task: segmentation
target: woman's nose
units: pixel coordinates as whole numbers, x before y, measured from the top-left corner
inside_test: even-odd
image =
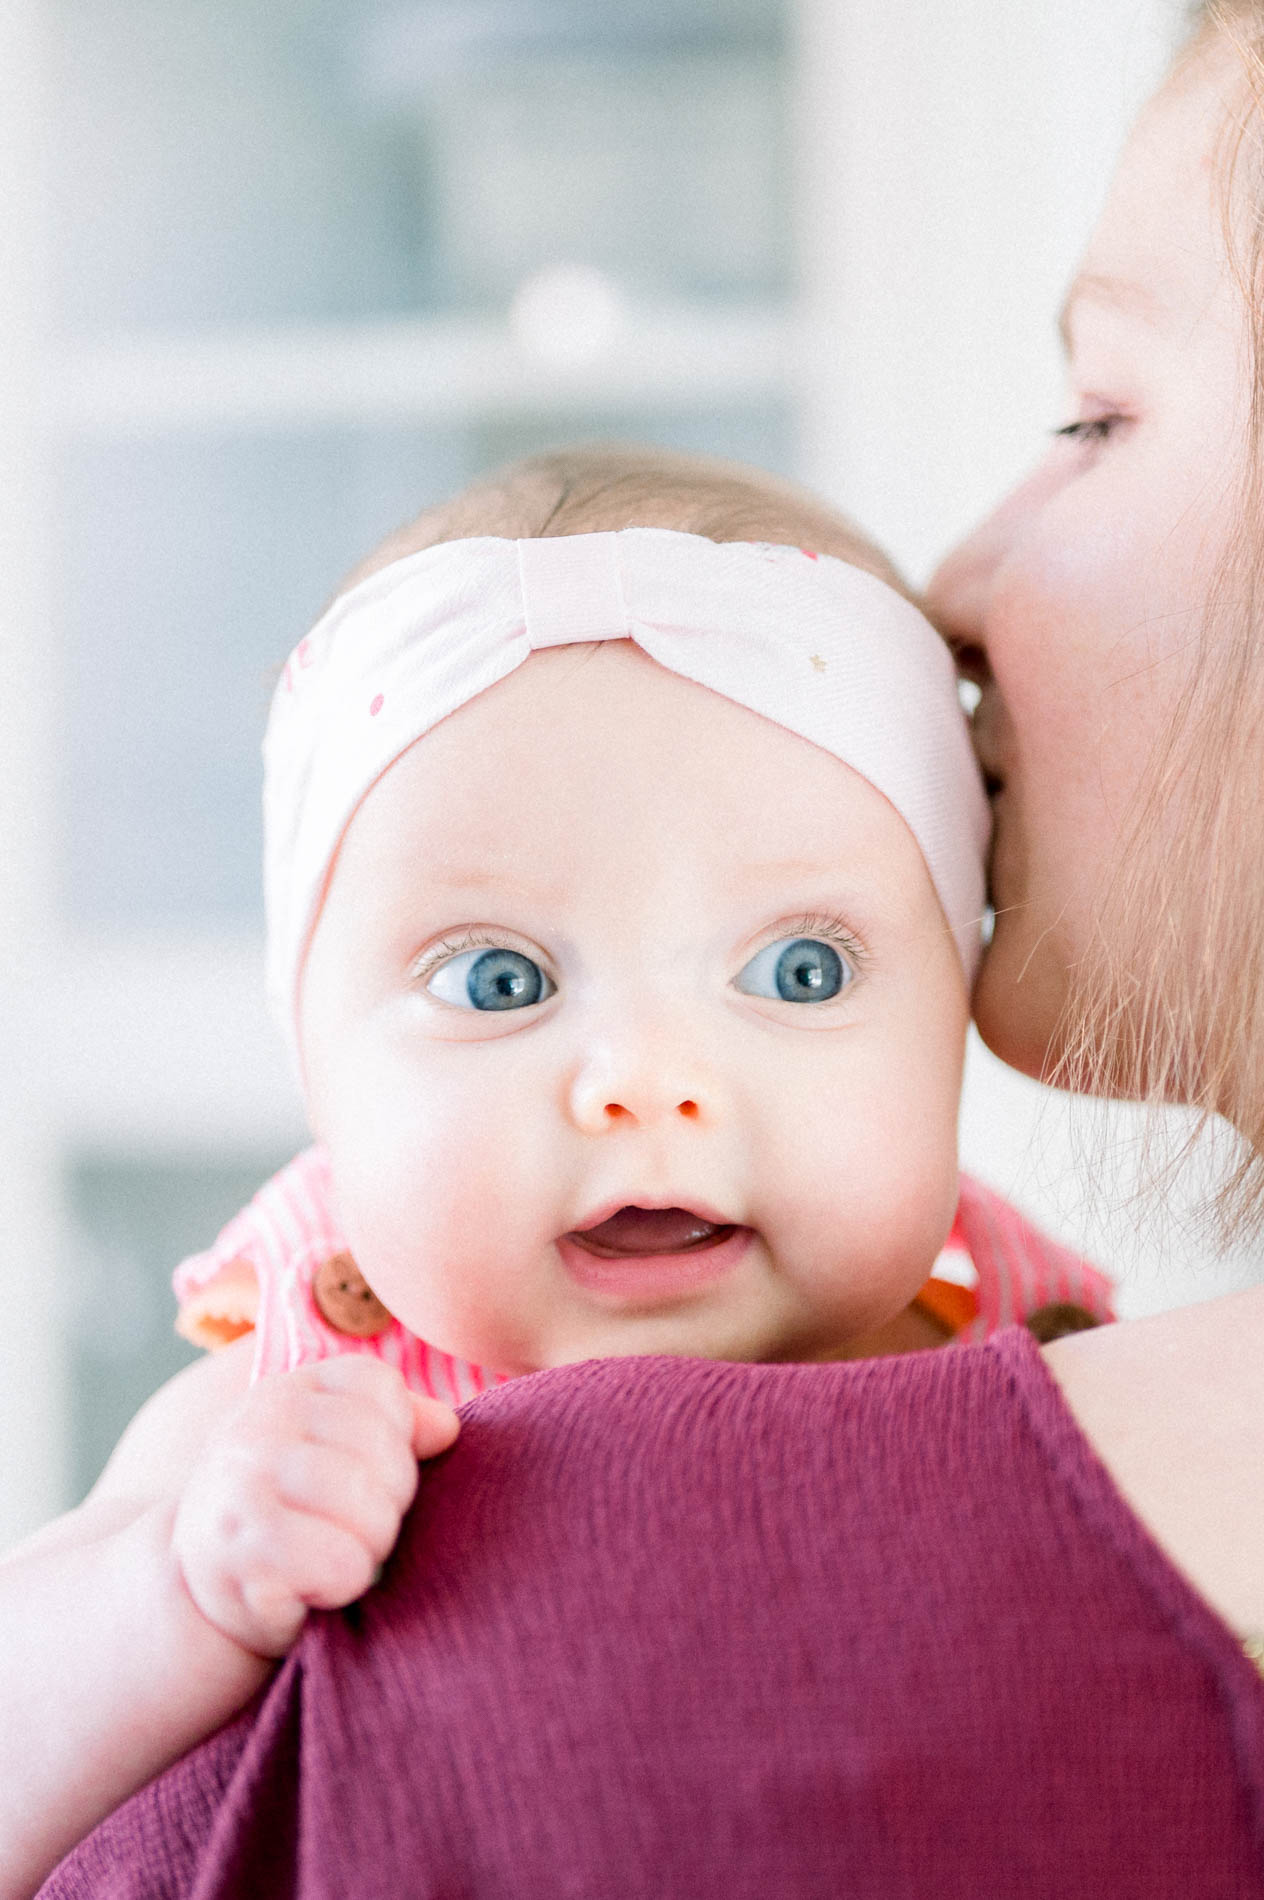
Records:
[[[925,592],[924,609],[954,651],[960,670],[968,677],[978,677],[985,665],[985,637],[988,605],[993,576],[1003,548],[1003,526],[993,515],[947,556],[932,576]]]
[[[1019,559],[1042,518],[1044,509],[1066,478],[1058,457],[1045,457],[958,546],[949,553],[932,576],[925,592],[924,609],[953,649],[962,675],[982,681],[987,678],[991,611],[1000,571]]]
[[[569,1087],[569,1113],[574,1124],[582,1133],[599,1134],[616,1129],[647,1128],[713,1121],[718,1094],[700,1059],[647,1040],[594,1049],[574,1074]]]

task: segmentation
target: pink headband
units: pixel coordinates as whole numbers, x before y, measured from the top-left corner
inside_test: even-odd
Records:
[[[636,529],[522,541],[484,537],[442,544],[392,563],[342,595],[290,657],[273,703],[265,744],[265,872],[270,1000],[292,1040],[300,970],[341,836],[366,793],[396,758],[444,717],[514,670],[534,649],[630,637],[655,661],[790,730],[838,757],[869,780],[899,812],[918,841],[970,981],[979,956],[989,815],[946,647],[921,614],[901,595],[869,574],[830,557],[759,543],[721,543],[668,529]]]

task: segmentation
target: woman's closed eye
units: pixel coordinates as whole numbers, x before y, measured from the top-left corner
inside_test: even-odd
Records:
[[[752,957],[734,979],[735,987],[746,994],[794,1003],[817,1004],[834,999],[855,979],[855,969],[838,947],[822,939],[804,936],[779,938]]]
[[[1078,419],[1056,428],[1051,432],[1057,440],[1067,440],[1084,445],[1099,444],[1108,441],[1129,418],[1118,412],[1108,412]]]
[[[433,967],[424,984],[428,992],[444,1003],[456,1007],[487,1012],[521,1010],[544,1001],[555,992],[555,985],[538,963],[526,955],[509,947],[480,945],[451,955]]]

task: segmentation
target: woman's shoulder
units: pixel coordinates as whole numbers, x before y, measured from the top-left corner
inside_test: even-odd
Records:
[[[1043,1357],[1073,1418],[1127,1504],[1156,1544],[1223,1621],[1244,1638],[1264,1632],[1264,1424],[1264,1292],[1264,1286],[1206,1303],[1067,1337],[1046,1348]]]

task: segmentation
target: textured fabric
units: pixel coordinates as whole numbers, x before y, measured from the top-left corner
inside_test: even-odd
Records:
[[[951,1241],[959,1245],[977,1268],[977,1316],[961,1335],[963,1341],[978,1342],[1052,1304],[1079,1305],[1099,1320],[1115,1319],[1112,1282],[1080,1256],[1041,1233],[1014,1207],[983,1184],[963,1174],[960,1179],[960,1197]]]
[[[1264,1686],[1233,1636],[1175,1571],[1122,1502],[1023,1330],[980,1347],[844,1365],[769,1367],[655,1359],[594,1362],[515,1381],[471,1403],[457,1446],[429,1470],[382,1585],[352,1611],[316,1617],[256,1705],[117,1813],[50,1881],[45,1900],[256,1900],[480,1900],[1205,1900],[1264,1896]]]
[[[724,543],[666,529],[634,528],[615,532],[516,541],[485,536],[430,547],[380,569],[340,598],[289,658],[274,700],[265,743],[265,871],[271,1007],[294,1045],[297,978],[339,841],[359,802],[396,757],[447,715],[513,671],[534,650],[577,642],[629,638],[664,667],[779,724],[844,760],[877,787],[902,816],[919,844],[970,978],[977,966],[985,904],[983,862],[991,823],[947,647],[912,603],[876,577],[829,556],[759,543]]]
[[[327,1259],[345,1254],[347,1246],[333,1207],[327,1158],[317,1145],[303,1152],[261,1188],[250,1204],[226,1226],[210,1249],[186,1260],[175,1270],[174,1283],[184,1336],[206,1344],[216,1319],[217,1286],[230,1274],[235,1314],[244,1312],[237,1263],[247,1261],[256,1279],[254,1376],[287,1370],[343,1352],[366,1352],[398,1367],[414,1390],[458,1404],[504,1379],[504,1375],[452,1357],[417,1337],[395,1320],[371,1338],[353,1337],[329,1325],[314,1296],[313,1279]],[[971,1293],[963,1339],[979,1340],[1051,1303],[1075,1303],[1101,1319],[1114,1318],[1111,1285],[1095,1268],[1038,1232],[1021,1214],[981,1183],[962,1176],[958,1212],[950,1238],[933,1271],[947,1282],[964,1283]]]

